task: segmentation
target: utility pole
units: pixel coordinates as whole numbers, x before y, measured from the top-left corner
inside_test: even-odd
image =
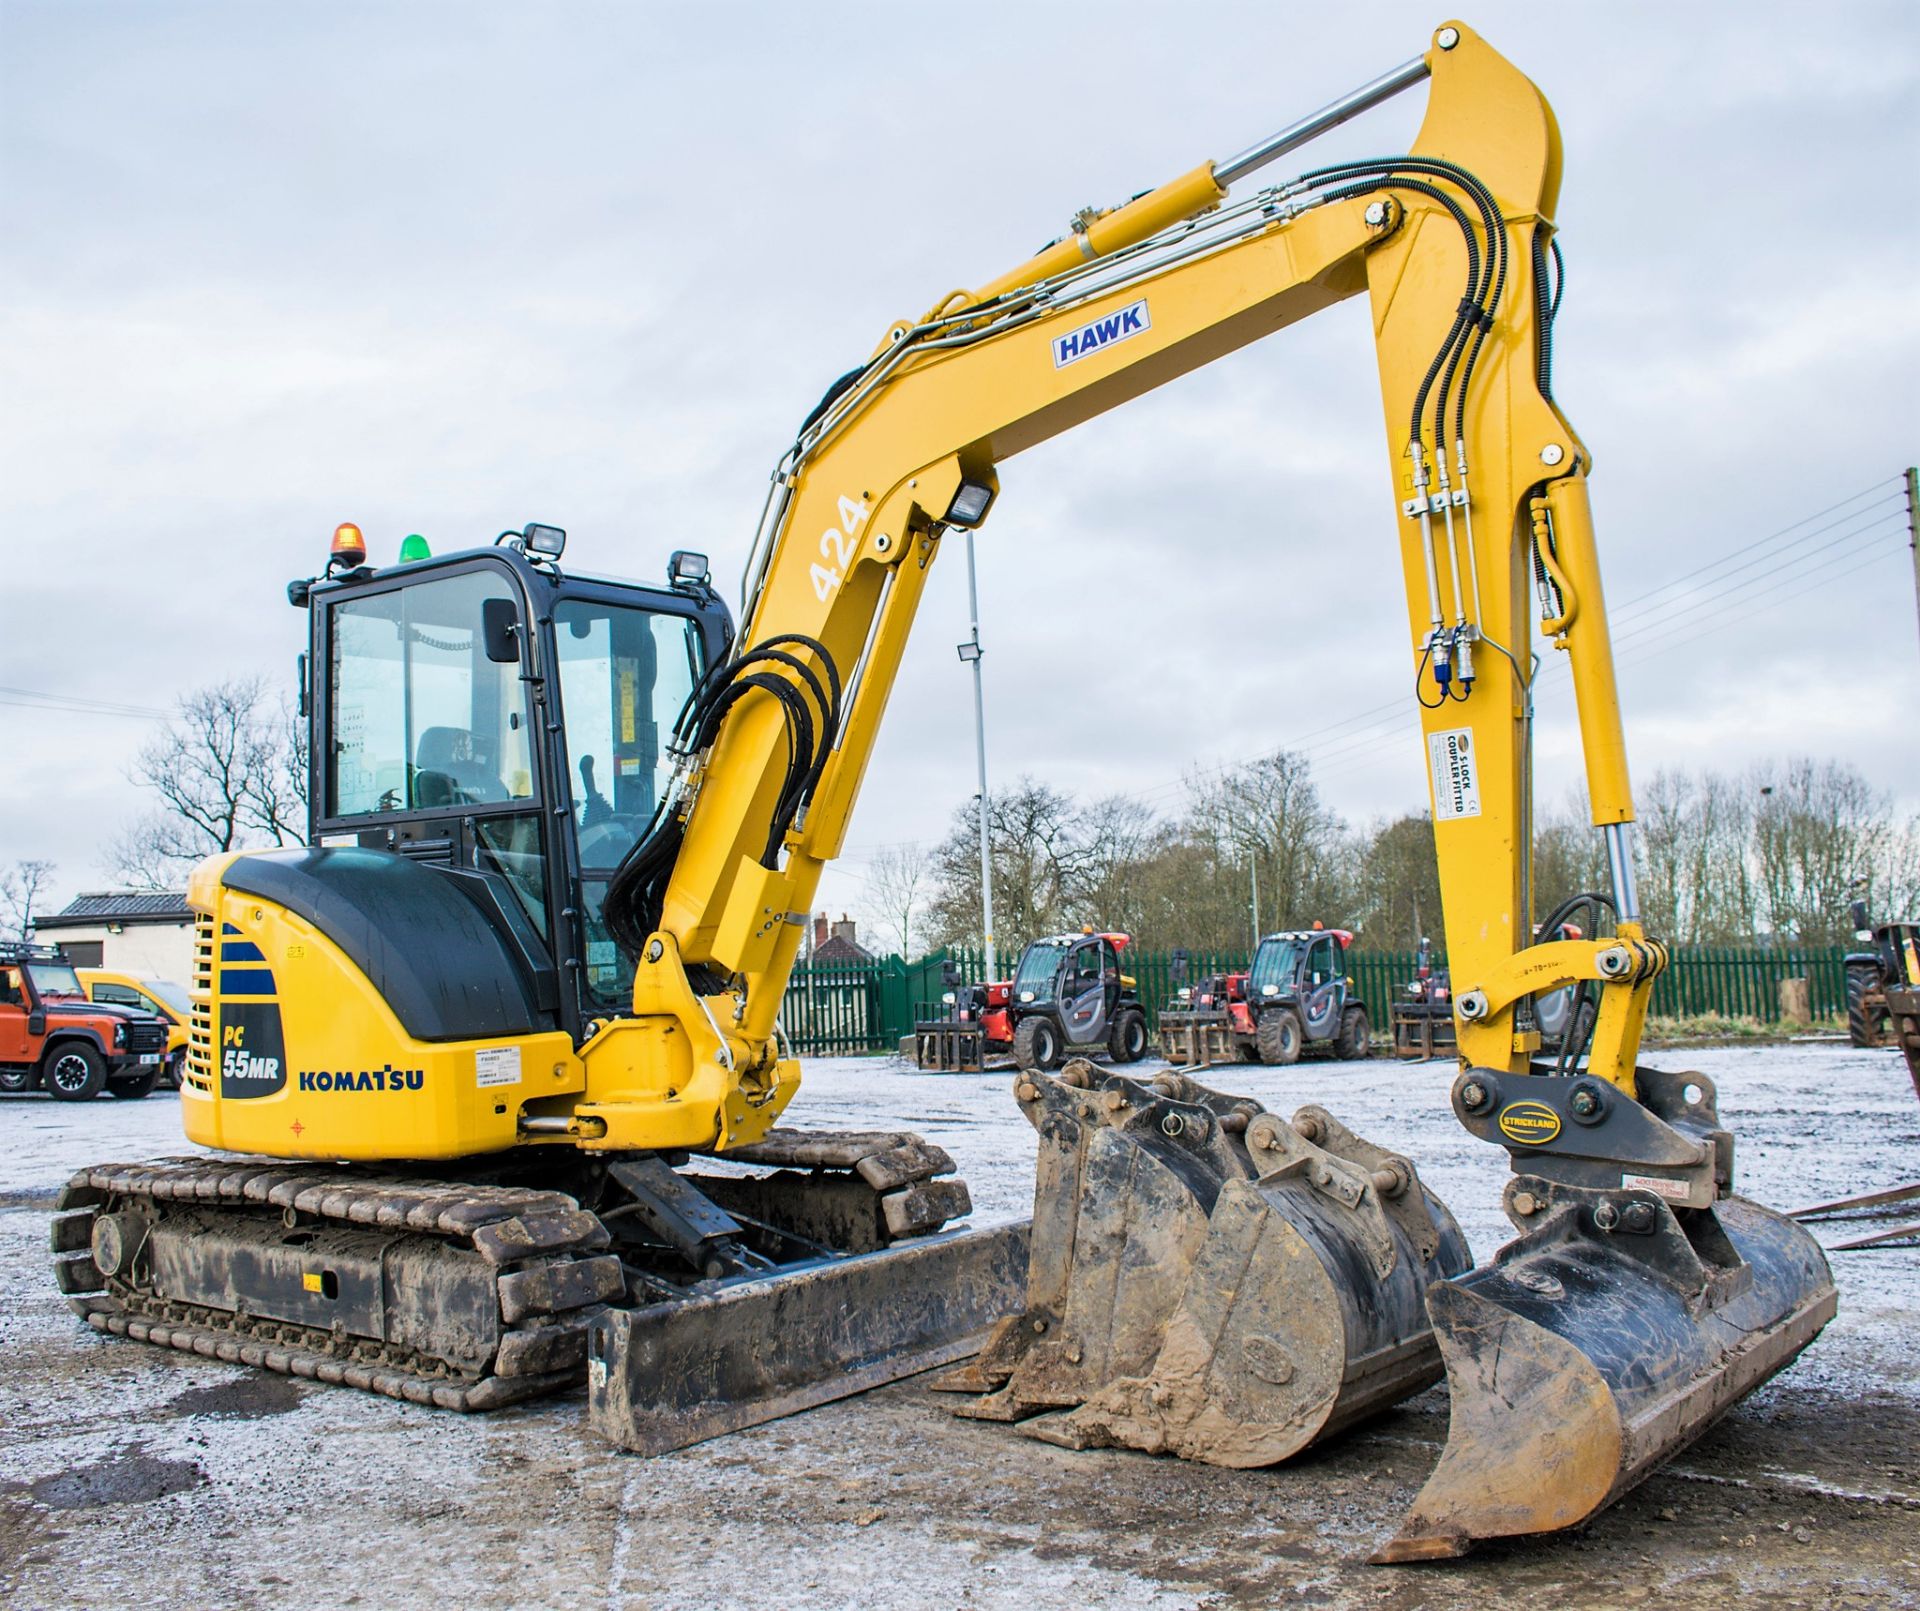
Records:
[[[966,546],[971,638],[957,647],[960,660],[972,666],[974,684],[978,778],[978,796],[985,978],[991,982],[997,975],[992,904],[989,817],[990,810],[985,753],[983,680],[973,529],[966,530]]]
[[[1259,905],[1257,871],[1257,847],[1249,845],[1249,852],[1251,883],[1250,920],[1252,935],[1252,949],[1257,952],[1260,941]]]
[[[1910,537],[1910,549],[1913,556],[1916,590],[1916,604],[1920,607],[1920,468],[1909,466],[1905,472],[1905,485]]]

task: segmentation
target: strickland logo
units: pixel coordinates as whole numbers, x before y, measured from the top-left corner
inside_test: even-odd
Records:
[[[1125,308],[1089,323],[1079,329],[1055,339],[1052,345],[1055,367],[1063,367],[1101,349],[1151,328],[1147,302],[1143,299]]]

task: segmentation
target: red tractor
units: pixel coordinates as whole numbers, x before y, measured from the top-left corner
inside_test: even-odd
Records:
[[[1370,1025],[1366,1005],[1344,967],[1345,954],[1354,936],[1347,930],[1316,929],[1275,933],[1262,938],[1247,972],[1213,976],[1181,990],[1175,1003],[1160,1015],[1161,1053],[1176,1064],[1241,1061],[1288,1066],[1310,1051],[1346,1059],[1364,1058],[1370,1054]]]
[[[1104,1057],[1115,1063],[1134,1063],[1146,1055],[1150,1037],[1133,978],[1121,972],[1120,957],[1132,942],[1127,934],[1088,931],[1051,937],[1029,943],[1011,980],[969,986],[952,979],[943,999],[949,1015],[915,1023],[916,1061],[921,1069],[940,1072],[980,1071],[1005,1058],[1024,1071],[1057,1069],[1069,1055]]]
[[[168,1039],[168,1024],[157,1015],[90,1001],[74,969],[57,948],[0,941],[0,1093],[14,1094],[43,1089],[56,1100],[87,1101],[105,1090],[119,1098],[147,1097],[160,1077]]]

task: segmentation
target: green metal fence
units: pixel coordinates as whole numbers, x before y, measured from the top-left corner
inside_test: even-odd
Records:
[[[795,1051],[817,1055],[889,1051],[911,1033],[915,1019],[941,1014],[942,965],[951,959],[969,982],[984,977],[984,956],[975,949],[962,947],[937,952],[911,963],[895,956],[847,962],[800,963],[795,969],[782,1007],[781,1024]],[[1846,1007],[1841,949],[1684,947],[1673,949],[1668,970],[1656,981],[1650,1010],[1656,1016],[1694,1016],[1710,1013],[1775,1021],[1779,1018],[1779,984],[1784,978],[1807,977],[1815,1017],[1843,1016]],[[1347,965],[1378,1029],[1386,1028],[1388,1002],[1403,992],[1417,965],[1414,952],[1352,951]],[[1122,965],[1133,978],[1152,1025],[1176,989],[1170,953],[1126,952]],[[1245,950],[1190,953],[1186,980],[1246,968],[1249,954]],[[1004,973],[1018,954],[1017,948],[999,954]]]

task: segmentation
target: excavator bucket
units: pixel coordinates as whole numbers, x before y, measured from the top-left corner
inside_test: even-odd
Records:
[[[1022,1075],[1015,1094],[1041,1137],[1026,1305],[1003,1318],[977,1361],[935,1382],[941,1389],[978,1395],[956,1413],[1018,1423],[1023,1433],[1069,1447],[1127,1446],[1235,1467],[1267,1466],[1439,1379],[1442,1367],[1422,1301],[1430,1279],[1465,1274],[1471,1259],[1455,1222],[1406,1161],[1356,1138],[1321,1108],[1305,1107],[1291,1122],[1172,1073],[1146,1084],[1075,1061],[1057,1077]]]
[[[1735,1195],[1698,1209],[1676,1205],[1640,1179],[1632,1188],[1600,1188],[1518,1173],[1506,1189],[1506,1212],[1523,1234],[1498,1252],[1490,1266],[1433,1284],[1426,1300],[1446,1366],[1452,1408],[1448,1445],[1396,1536],[1374,1558],[1387,1564],[1455,1557],[1480,1540],[1556,1531],[1591,1517],[1704,1432],[1725,1411],[1792,1361],[1834,1315],[1838,1299],[1824,1255],[1810,1234],[1790,1219]],[[1689,1108],[1701,1132],[1718,1127],[1709,1081],[1641,1070],[1641,1091],[1653,1112],[1679,1122]],[[1699,1091],[1684,1108],[1672,1093],[1681,1077]]]

